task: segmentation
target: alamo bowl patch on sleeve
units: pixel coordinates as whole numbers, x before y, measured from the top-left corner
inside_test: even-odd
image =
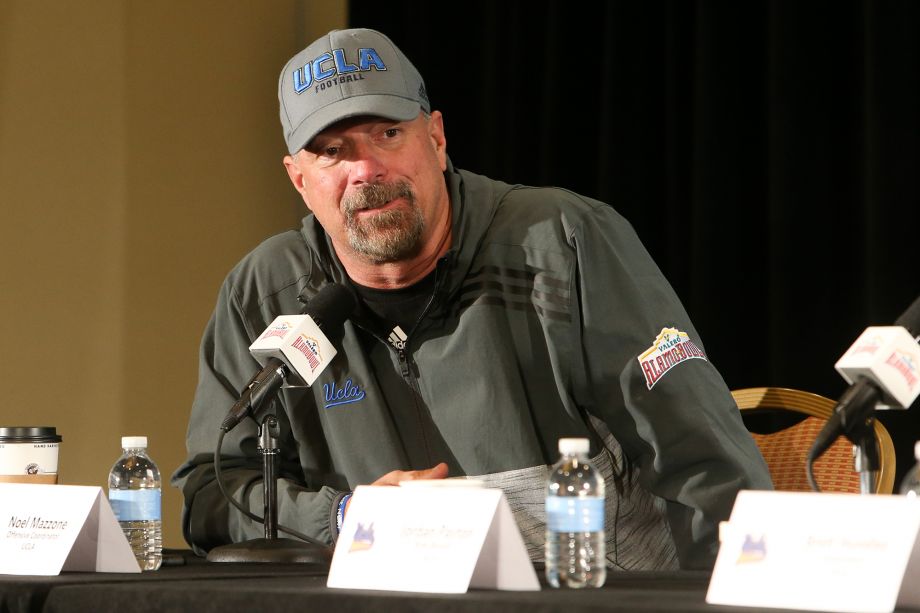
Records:
[[[677,365],[691,359],[707,359],[702,350],[691,341],[688,334],[675,328],[662,328],[651,347],[637,357],[641,367],[649,390],[668,372]]]

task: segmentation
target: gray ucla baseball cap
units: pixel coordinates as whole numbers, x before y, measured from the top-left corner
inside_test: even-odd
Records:
[[[320,132],[334,123],[349,117],[369,115],[400,121],[414,120],[420,110],[431,111],[422,77],[408,59],[385,35],[370,29],[331,30],[288,61],[279,77],[280,117],[289,154],[293,155],[305,146]]]

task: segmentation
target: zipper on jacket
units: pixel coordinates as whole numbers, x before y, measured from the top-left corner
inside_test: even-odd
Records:
[[[409,366],[408,360],[408,356],[405,350],[405,346],[401,349],[397,349],[397,353],[399,361],[402,376],[409,380],[411,372]]]
[[[417,380],[412,374],[409,344],[415,331],[434,303],[440,291],[446,277],[444,272],[449,266],[449,256],[444,256],[437,262],[434,290],[421,313],[406,336],[406,340],[402,343],[402,347],[398,347],[378,333],[356,322],[357,326],[396,352],[401,376],[414,392],[416,398],[421,398],[421,392]],[[433,461],[427,434],[422,429],[421,434],[423,447],[429,462]],[[421,413],[427,410],[416,400],[414,404],[420,419],[424,419]]]
[[[425,316],[431,308],[439,293],[445,277],[444,272],[448,265],[448,256],[443,256],[436,265],[434,289],[424,308],[406,335],[406,339],[401,348],[395,346],[375,333],[374,336],[383,342],[396,350],[402,376],[410,382],[415,390],[419,391],[415,381],[411,376],[410,359],[408,347],[414,333]]]
[[[414,323],[412,327],[407,333],[407,340],[401,352],[405,353],[405,348],[417,328],[428,312],[435,301],[440,291],[441,286],[444,282],[445,276],[444,272],[448,265],[449,256],[445,255],[436,263],[434,289],[429,299],[424,308]]]

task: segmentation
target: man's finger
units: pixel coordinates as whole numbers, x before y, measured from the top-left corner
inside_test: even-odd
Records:
[[[424,479],[445,479],[448,475],[448,465],[442,462],[431,468],[418,472],[422,475],[417,478]]]

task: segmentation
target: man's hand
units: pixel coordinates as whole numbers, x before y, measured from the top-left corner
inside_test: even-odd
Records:
[[[447,477],[448,473],[448,465],[442,462],[429,469],[410,471],[402,471],[400,470],[392,471],[381,477],[370,485],[379,486],[389,485],[394,486],[400,482],[405,481],[431,479],[443,479]]]
[[[370,485],[379,486],[396,486],[399,482],[404,481],[430,479],[443,479],[447,477],[448,473],[448,465],[442,462],[431,468],[422,470],[406,471],[396,470],[386,474],[375,481]],[[345,515],[351,503],[350,497],[345,506]]]

